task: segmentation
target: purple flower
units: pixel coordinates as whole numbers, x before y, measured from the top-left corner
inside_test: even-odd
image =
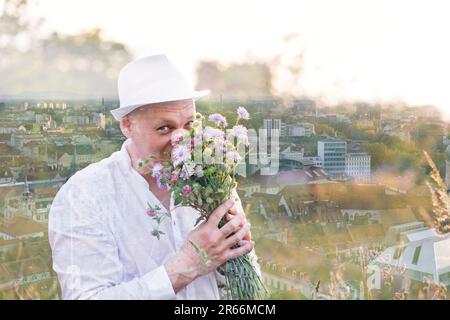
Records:
[[[238,119],[249,120],[250,118],[250,116],[248,112],[244,107],[240,106],[237,109],[237,111]]]
[[[166,185],[161,182],[161,178],[163,177],[159,176],[156,179],[157,185],[160,190],[162,190],[166,189]]]
[[[176,165],[187,160],[191,158],[191,154],[190,150],[187,146],[183,145],[177,145],[173,148],[172,153],[172,158]]]
[[[208,126],[204,128],[203,135],[204,139],[208,141],[208,140],[215,139],[219,140],[224,138],[224,133],[222,130]]]
[[[182,192],[181,190],[183,196],[186,196],[190,194],[192,190],[192,187],[189,185],[185,185],[184,187],[183,185]]]
[[[161,175],[164,168],[164,167],[161,163],[157,163],[153,166],[152,171],[152,177],[157,177]]]
[[[227,122],[226,118],[220,114],[216,113],[209,116],[208,119],[213,122],[217,125],[221,125],[225,127],[228,125]]]

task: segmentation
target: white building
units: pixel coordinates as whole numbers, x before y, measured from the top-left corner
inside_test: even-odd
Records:
[[[280,120],[282,119],[264,119],[262,129],[266,129],[267,131],[267,136],[270,137],[271,135],[271,130],[279,130],[279,136],[285,136],[286,134],[286,125]]]
[[[89,118],[88,116],[76,115],[69,115],[63,117],[63,123],[73,124],[80,125],[84,125],[89,124]]]
[[[11,123],[7,122],[9,123],[0,123],[0,134],[11,134],[17,131],[17,129],[18,125],[15,123]]]
[[[287,125],[286,128],[286,135],[290,137],[300,137],[304,136],[309,137],[313,135],[315,135],[315,131],[314,124],[308,123],[303,123],[299,125]]]
[[[19,149],[23,148],[24,144],[26,144],[30,142],[40,142],[44,141],[44,137],[43,135],[39,133],[33,134],[27,133],[20,130],[17,131],[12,133],[11,136],[11,145],[15,148]]]
[[[402,268],[403,275],[408,277],[417,281],[425,281],[428,279],[441,284],[450,285],[450,234],[439,235],[434,232],[426,232],[419,230],[419,234],[415,235],[412,233],[408,234],[408,239],[415,240],[400,245],[389,247],[381,254],[376,258],[372,264],[382,267]]]
[[[106,123],[106,118],[104,114],[102,113],[94,113],[93,115],[92,122],[97,125],[98,128],[105,129]]]
[[[304,154],[304,148],[300,151],[295,151],[291,150],[291,147],[287,147],[287,148],[280,152],[280,160],[290,160],[295,161],[301,163],[305,166],[310,165],[322,168],[323,164],[322,159],[318,156],[309,156],[305,157]]]
[[[346,161],[347,145],[346,141],[341,140],[330,137],[324,140],[318,141],[318,155],[322,161],[323,167],[328,174],[335,176],[340,176],[346,174]]]
[[[345,168],[346,174],[350,177],[354,178],[354,180],[358,182],[369,183],[371,175],[371,157],[368,153],[362,152],[356,153],[347,153],[345,157]]]
[[[303,159],[302,160],[306,162],[307,160],[315,166],[321,168],[323,167],[323,163],[322,159],[318,156],[311,156],[307,157],[303,157]]]

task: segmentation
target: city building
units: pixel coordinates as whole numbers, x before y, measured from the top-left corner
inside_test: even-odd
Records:
[[[337,177],[345,175],[346,171],[346,161],[347,145],[346,141],[341,140],[334,138],[329,137],[325,139],[318,141],[318,155],[321,159],[323,164],[324,169],[329,175]]]
[[[348,176],[354,179],[355,182],[368,183],[370,182],[371,172],[371,157],[368,153],[362,152],[358,152],[356,153],[347,153],[345,157],[345,171]]]
[[[278,130],[279,132],[279,136],[285,136],[286,134],[286,124],[285,124],[280,120],[282,119],[264,119],[262,129],[266,129],[267,131],[267,136],[270,137],[271,135],[271,131],[274,130]]]
[[[305,137],[310,137],[315,134],[314,124],[308,123],[303,123],[299,125],[286,125],[286,136],[291,137],[302,137],[307,136]]]
[[[104,130],[106,126],[106,118],[104,114],[102,113],[94,113],[92,117],[92,123],[93,123],[98,126],[97,127],[102,129]]]
[[[371,264],[381,267],[388,267],[400,269],[404,281],[406,277],[419,282],[423,282],[430,281],[443,284],[447,286],[450,285],[450,234],[439,235],[434,232],[426,232],[420,230],[421,235],[415,236],[410,235],[413,241],[398,245],[386,248]]]
[[[63,117],[63,123],[66,124],[82,125],[86,125],[89,124],[89,118],[88,116],[80,115],[67,115]]]

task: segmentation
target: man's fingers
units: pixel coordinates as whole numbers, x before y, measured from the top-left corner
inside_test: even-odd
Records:
[[[233,207],[229,209],[229,213],[232,215],[238,215],[241,213],[237,210],[236,206],[233,206]]]
[[[231,234],[239,230],[242,223],[241,219],[240,218],[235,216],[224,225],[220,230],[221,231],[224,238],[228,237]]]
[[[248,223],[249,227],[249,229],[247,233],[243,238],[243,240],[251,241],[252,240],[251,237],[251,227],[250,223]]]
[[[238,248],[230,249],[227,254],[227,260],[233,259],[248,253],[252,251],[253,247],[253,243],[250,241],[241,240],[240,242],[239,240],[239,246]]]
[[[248,232],[249,230],[249,225],[245,223],[244,227],[243,227],[236,232],[236,233],[225,240],[225,244],[227,247],[231,247],[236,244],[240,242]]]
[[[234,204],[234,201],[232,200],[228,200],[217,208],[214,211],[210,216],[208,220],[208,223],[217,227],[219,223],[222,218],[231,208]]]

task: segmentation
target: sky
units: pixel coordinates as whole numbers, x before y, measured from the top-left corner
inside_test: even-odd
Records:
[[[96,27],[103,28],[106,39],[117,40],[127,45],[135,56],[165,52],[191,82],[195,82],[195,64],[202,59],[216,59],[225,63],[263,61],[292,50],[304,49],[304,69],[300,84],[295,93],[299,95],[320,96],[329,102],[348,100],[363,100],[375,102],[394,101],[403,101],[411,105],[429,104],[438,106],[448,119],[450,115],[450,21],[448,17],[450,2],[445,0],[408,1],[362,0],[280,0],[272,1],[258,0],[216,0],[166,0],[162,1],[144,0],[30,0],[35,5],[31,14],[45,18],[45,29],[68,33],[74,33]],[[290,34],[298,34],[296,40],[288,45],[282,39]]]

